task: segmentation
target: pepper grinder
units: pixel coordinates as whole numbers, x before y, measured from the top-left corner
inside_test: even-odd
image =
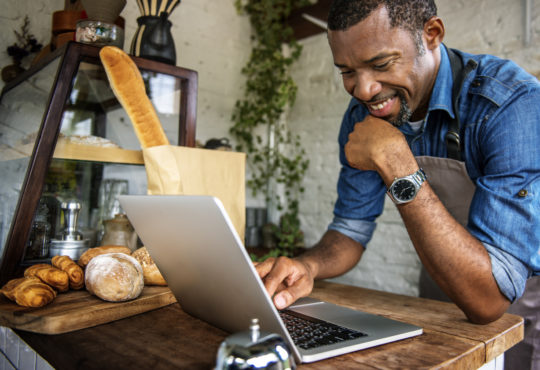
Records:
[[[69,200],[61,202],[61,208],[64,214],[64,222],[65,228],[58,236],[59,238],[51,241],[50,253],[51,257],[58,255],[66,255],[76,261],[88,248],[89,244],[89,239],[84,239],[82,233],[79,231],[77,226],[79,213],[81,209],[81,203],[76,200]]]
[[[81,208],[81,204],[78,201],[72,200],[68,201],[61,202],[61,207],[64,213],[64,222],[65,228],[61,234],[61,239],[67,241],[79,241],[83,239],[82,233],[77,229],[78,219],[79,213]]]

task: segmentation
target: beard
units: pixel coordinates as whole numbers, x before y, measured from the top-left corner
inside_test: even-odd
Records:
[[[410,120],[411,117],[413,112],[412,112],[407,103],[403,94],[399,90],[396,94],[398,97],[400,101],[400,110],[397,117],[393,120],[389,120],[390,123],[396,127],[399,127]]]

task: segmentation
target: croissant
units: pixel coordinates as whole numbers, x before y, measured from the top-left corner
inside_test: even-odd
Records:
[[[54,256],[52,259],[52,265],[57,268],[67,273],[69,280],[69,287],[74,290],[78,290],[84,288],[84,273],[82,268],[77,264],[68,256]]]
[[[38,277],[40,280],[56,289],[60,292],[66,292],[69,288],[69,278],[67,273],[57,268],[47,264],[37,264],[27,268],[24,272],[24,277],[33,276]]]
[[[36,277],[24,277],[22,278],[12,279],[5,284],[0,291],[4,296],[22,306],[35,308],[44,306],[52,301],[56,296],[56,291]]]

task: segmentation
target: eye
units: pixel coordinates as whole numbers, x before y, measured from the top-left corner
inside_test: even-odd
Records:
[[[340,70],[339,72],[344,78],[347,77],[351,76],[353,73],[353,71],[351,70]]]
[[[381,63],[373,65],[373,68],[376,70],[385,70],[389,68],[393,63],[393,60],[388,60],[388,61]]]

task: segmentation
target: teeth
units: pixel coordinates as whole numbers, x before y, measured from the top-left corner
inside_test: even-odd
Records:
[[[371,105],[370,108],[375,111],[383,108],[387,105],[390,100],[390,98],[385,101],[376,105]]]

